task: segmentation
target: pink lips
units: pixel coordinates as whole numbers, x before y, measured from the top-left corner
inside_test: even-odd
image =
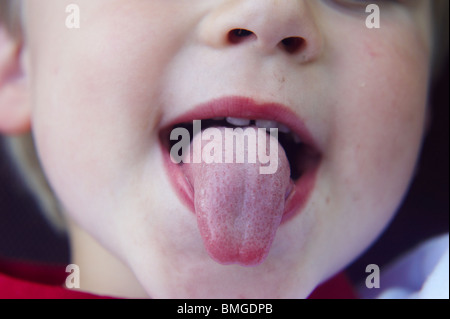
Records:
[[[314,159],[302,175],[295,183],[293,189],[286,202],[282,223],[285,222],[300,212],[307,201],[311,192],[314,187],[318,169],[320,162],[320,154],[314,142],[303,121],[292,111],[287,107],[283,105],[275,103],[262,103],[260,104],[249,98],[234,96],[216,99],[200,105],[173,120],[160,131],[160,138],[164,164],[170,180],[180,200],[194,213],[193,192],[192,187],[186,179],[179,165],[173,163],[170,157],[169,151],[168,138],[171,129],[174,125],[182,123],[192,123],[193,120],[202,120],[220,117],[228,117],[269,120],[276,121],[283,124],[299,136],[304,144],[307,145],[314,155]]]

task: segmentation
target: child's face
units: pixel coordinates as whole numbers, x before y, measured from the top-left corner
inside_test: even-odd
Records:
[[[167,0],[78,0],[81,22],[79,30],[65,27],[66,6],[74,1],[27,2],[27,46],[32,102],[32,125],[41,161],[52,185],[71,218],[133,271],[148,294],[155,297],[306,297],[317,284],[347,265],[377,237],[392,217],[409,184],[421,144],[425,119],[430,50],[429,1],[381,1],[381,28],[367,29],[365,7],[360,1],[342,0],[305,1]],[[222,265],[212,260],[206,252],[193,210],[177,189],[181,184],[168,175],[179,174],[179,169],[166,163],[168,151],[161,140],[168,137],[160,131],[198,106],[225,97],[248,97],[254,104],[243,118],[275,117],[268,104],[282,104],[303,122],[317,156],[307,159],[313,163],[304,169],[305,182],[298,178],[294,191],[309,193],[292,217],[280,224],[267,258],[259,266]],[[212,114],[242,118],[239,107],[246,108],[247,103],[232,106],[230,113]],[[282,45],[280,41],[289,37],[303,37],[302,45]],[[237,28],[253,31],[248,37],[228,36]],[[291,116],[277,118],[292,129],[296,129]]]

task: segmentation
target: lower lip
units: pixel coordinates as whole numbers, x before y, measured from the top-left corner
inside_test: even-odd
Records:
[[[286,107],[275,104],[270,104],[258,105],[251,100],[246,98],[234,98],[236,97],[216,100],[207,104],[198,107],[191,112],[179,118],[167,127],[171,127],[178,123],[188,122],[194,119],[200,120],[209,118],[229,116],[245,118],[270,119],[285,123],[291,127],[299,127],[302,131],[302,139],[310,145],[314,145],[310,136],[305,130],[304,124]],[[285,204],[285,208],[281,224],[286,222],[301,213],[314,187],[320,162],[318,159],[316,164],[309,167],[295,183],[292,191],[288,197]],[[195,215],[194,196],[193,189],[186,179],[179,164],[172,163],[167,145],[160,143],[161,151],[163,155],[163,162],[171,183],[182,203],[186,205]],[[278,120],[281,118],[285,119],[282,121]]]

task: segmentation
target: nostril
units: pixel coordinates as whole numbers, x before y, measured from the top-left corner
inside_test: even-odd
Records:
[[[290,37],[283,39],[280,43],[280,45],[287,53],[292,54],[296,53],[301,50],[304,45],[305,41],[303,38],[299,37]]]
[[[244,29],[234,29],[230,31],[228,35],[228,39],[230,43],[235,44],[242,42],[252,37],[256,37],[256,35],[251,31]]]

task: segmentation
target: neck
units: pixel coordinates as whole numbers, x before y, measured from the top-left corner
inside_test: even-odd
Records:
[[[80,270],[80,290],[99,295],[116,297],[137,298],[148,298],[148,296],[130,269],[104,248],[98,244],[98,242],[73,222],[68,223],[71,242],[71,259],[72,263],[78,265]]]

